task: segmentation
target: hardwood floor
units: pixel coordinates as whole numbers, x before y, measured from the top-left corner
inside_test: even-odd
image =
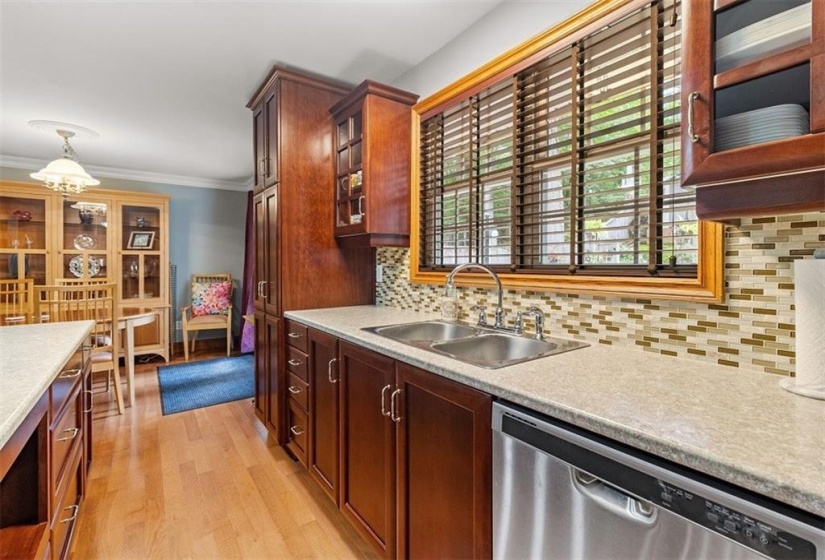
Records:
[[[111,394],[95,394],[93,461],[72,554],[74,559],[155,558],[376,558],[372,552],[310,478],[280,447],[272,446],[261,423],[254,416],[250,399],[170,415],[162,417],[156,371],[162,360],[136,366],[136,404],[119,417]],[[221,352],[206,357],[221,357]]]

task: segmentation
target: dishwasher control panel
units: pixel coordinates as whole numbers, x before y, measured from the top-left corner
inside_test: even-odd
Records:
[[[809,560],[816,560],[816,549],[813,543],[754,518],[661,480],[657,480],[661,491],[656,501],[660,506],[771,558],[782,560],[788,559]]]

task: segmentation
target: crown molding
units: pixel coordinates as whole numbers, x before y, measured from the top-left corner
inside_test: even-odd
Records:
[[[250,177],[246,182],[225,181],[206,178],[148,172],[128,169],[101,166],[83,165],[84,169],[93,176],[136,181],[148,183],[164,184],[203,188],[246,192],[252,190],[254,177]],[[45,162],[41,159],[27,158],[0,154],[0,167],[4,167],[36,171],[42,168]]]

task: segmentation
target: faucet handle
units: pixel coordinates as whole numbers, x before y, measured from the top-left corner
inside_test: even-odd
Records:
[[[543,340],[544,336],[544,332],[545,314],[539,307],[532,306],[529,311],[534,317],[535,321],[536,339]]]
[[[478,325],[487,326],[486,311],[486,306],[480,305],[474,305],[469,309],[473,312],[478,312]]]

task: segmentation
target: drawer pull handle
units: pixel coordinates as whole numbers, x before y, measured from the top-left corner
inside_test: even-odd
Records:
[[[390,412],[387,411],[386,406],[386,395],[387,391],[391,389],[391,385],[387,385],[382,389],[381,398],[381,411],[383,416],[390,417]]]
[[[289,386],[288,389],[292,394],[298,394],[302,392],[302,390],[297,387],[293,386]]]
[[[293,359],[289,359],[288,361],[289,365],[296,367],[300,366],[303,363],[301,362]]]
[[[89,390],[83,390],[83,393],[85,393],[89,395],[89,404],[88,408],[84,409],[83,412],[84,414],[93,412],[93,392]]]
[[[82,372],[82,368],[78,368],[76,369],[72,369],[63,371],[59,376],[60,379],[67,379],[79,377]]]
[[[391,403],[391,417],[390,415],[391,420],[399,424],[401,420],[401,416],[396,414],[397,407],[397,401],[396,397],[401,393],[401,389],[396,389],[391,395],[390,399]]]
[[[61,442],[63,442],[72,440],[77,436],[79,432],[79,428],[73,428],[69,429],[63,430],[63,433],[71,433],[71,435],[61,438],[60,438],[56,441]]]
[[[289,332],[288,335],[288,337],[295,339],[300,338],[300,333],[294,332]]]
[[[330,383],[337,383],[338,380],[337,377],[333,377],[333,367],[336,362],[337,364],[337,358],[332,358],[328,363],[328,379]]]
[[[295,436],[299,436],[303,434],[304,430],[298,426],[294,426],[290,428],[290,430]]]
[[[687,113],[688,121],[688,136],[691,142],[694,143],[698,142],[701,138],[695,133],[694,120],[694,101],[700,98],[700,93],[693,91],[688,96],[688,109]]]
[[[60,523],[69,523],[73,521],[77,518],[79,510],[79,505],[70,505],[63,509],[66,510],[72,510],[72,514],[69,518],[61,520]]]

